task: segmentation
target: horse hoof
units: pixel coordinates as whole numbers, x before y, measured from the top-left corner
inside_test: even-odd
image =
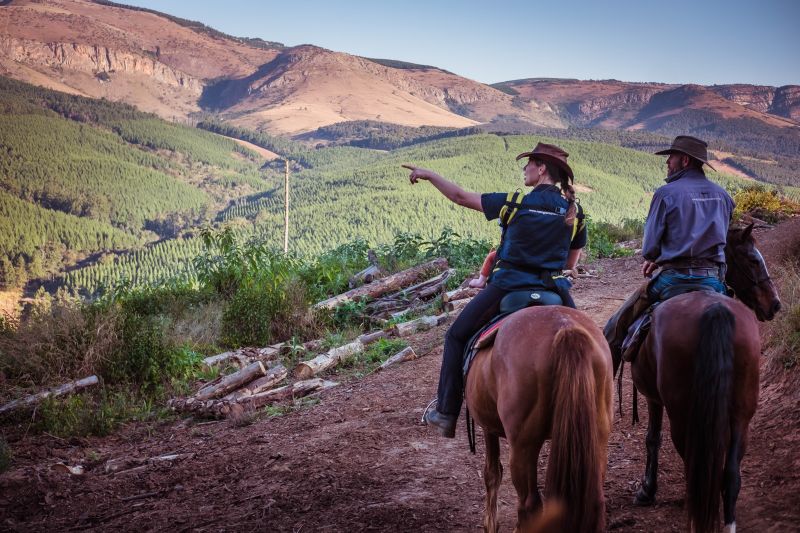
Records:
[[[649,506],[655,504],[655,496],[647,494],[644,490],[640,488],[637,492],[634,499],[634,505],[639,506]]]

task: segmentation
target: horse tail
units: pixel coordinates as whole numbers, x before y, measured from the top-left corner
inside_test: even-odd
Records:
[[[546,486],[548,497],[562,501],[569,510],[564,516],[563,531],[605,531],[605,509],[603,493],[603,476],[606,458],[605,442],[601,442],[597,406],[598,391],[591,355],[599,347],[586,330],[581,327],[572,326],[559,330],[555,335],[552,346],[553,420],[550,458],[546,474]]]
[[[710,306],[704,311],[699,323],[700,335],[694,363],[693,390],[686,433],[685,462],[687,485],[687,504],[690,522],[696,532],[717,531],[719,524],[719,509],[723,472],[730,426],[730,408],[733,374],[733,337],[735,318],[728,308],[722,304],[717,303]]]

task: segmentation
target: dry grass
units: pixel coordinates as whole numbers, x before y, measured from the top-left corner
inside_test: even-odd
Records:
[[[14,331],[5,331],[0,337],[0,372],[18,389],[51,385],[96,374],[104,361],[108,360],[121,346],[119,315],[115,309],[91,314],[84,313],[78,303],[67,302],[52,306],[43,303],[33,310],[29,318],[13,325]],[[11,391],[4,382],[0,396],[8,396]]]
[[[218,300],[215,300],[193,307],[190,312],[185,312],[173,320],[167,332],[167,339],[177,345],[186,344],[193,346],[215,346],[220,344],[222,325],[222,318],[225,302]]]
[[[786,259],[779,267],[774,269],[773,275],[780,287],[782,309],[773,322],[766,326],[766,349],[769,360],[770,371],[780,368],[786,369],[798,367],[800,363],[800,257]]]

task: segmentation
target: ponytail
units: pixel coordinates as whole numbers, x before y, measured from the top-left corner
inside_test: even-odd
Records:
[[[559,183],[562,193],[569,203],[565,218],[565,226],[572,227],[575,223],[577,213],[576,196],[575,191],[566,172],[556,164],[533,157],[531,159],[538,165],[544,165],[550,177]]]
[[[569,204],[565,217],[565,225],[570,226],[574,225],[577,214],[576,195],[573,186],[570,184],[569,179],[565,172],[561,171],[560,174],[560,184],[562,192]]]

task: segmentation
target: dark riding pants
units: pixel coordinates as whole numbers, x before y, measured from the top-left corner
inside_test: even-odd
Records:
[[[490,283],[471,300],[448,330],[445,338],[443,358],[440,375],[437,398],[438,400],[437,409],[440,413],[450,415],[459,415],[463,398],[463,358],[467,342],[479,329],[491,320],[498,312],[500,301],[509,292],[496,287]]]

